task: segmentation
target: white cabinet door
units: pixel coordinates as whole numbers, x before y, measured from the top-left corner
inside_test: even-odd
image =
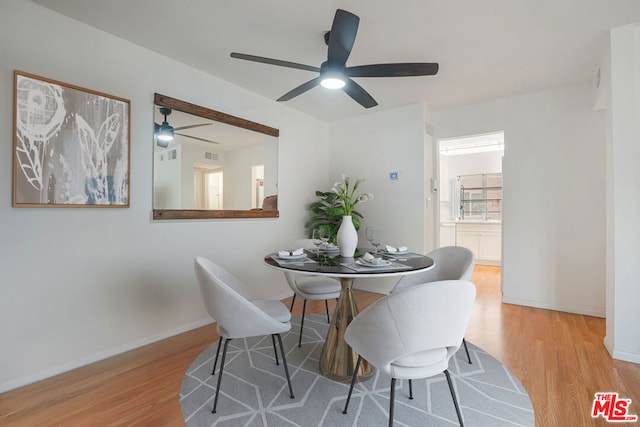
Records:
[[[479,234],[474,231],[458,231],[456,237],[456,245],[468,248],[472,251],[477,259],[479,259]]]
[[[442,224],[440,227],[440,232],[439,245],[440,247],[451,246],[456,246],[456,227],[454,223],[450,224]]]
[[[478,251],[477,258],[484,260],[495,261],[501,261],[501,234],[496,232],[488,232],[484,231],[480,236],[478,244]]]
[[[458,223],[456,226],[456,244],[471,249],[475,256],[477,264],[494,265],[500,265],[501,259],[501,226],[498,224]]]

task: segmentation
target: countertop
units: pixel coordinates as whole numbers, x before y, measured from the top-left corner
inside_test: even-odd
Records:
[[[466,220],[442,220],[440,225],[468,224],[501,224],[501,220],[487,220],[473,219],[470,219]]]

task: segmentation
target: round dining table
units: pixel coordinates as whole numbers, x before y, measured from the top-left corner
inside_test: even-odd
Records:
[[[397,254],[382,254],[376,256],[383,259],[382,265],[370,265],[362,261],[358,254],[366,251],[358,250],[355,258],[342,257],[337,253],[306,250],[303,257],[280,257],[277,252],[266,255],[263,259],[268,266],[281,271],[307,275],[317,275],[339,279],[341,286],[341,292],[325,340],[319,361],[319,369],[322,375],[335,381],[350,382],[354,372],[358,355],[344,340],[344,334],[348,325],[358,312],[353,292],[354,279],[382,277],[395,277],[422,272],[434,267],[434,260],[424,255],[415,253]],[[372,365],[363,359],[360,365],[358,376],[359,380],[366,380],[376,372]]]

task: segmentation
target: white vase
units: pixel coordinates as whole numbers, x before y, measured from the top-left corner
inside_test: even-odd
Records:
[[[337,244],[340,250],[341,257],[353,257],[358,243],[358,235],[352,220],[352,216],[343,216],[342,221],[337,233]]]

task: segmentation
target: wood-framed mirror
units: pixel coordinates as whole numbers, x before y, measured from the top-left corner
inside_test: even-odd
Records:
[[[279,130],[265,125],[156,93],[154,97],[154,114],[153,219],[270,218],[278,217],[277,196],[278,172],[278,144]],[[173,139],[163,141],[162,134],[167,132],[173,135]]]

